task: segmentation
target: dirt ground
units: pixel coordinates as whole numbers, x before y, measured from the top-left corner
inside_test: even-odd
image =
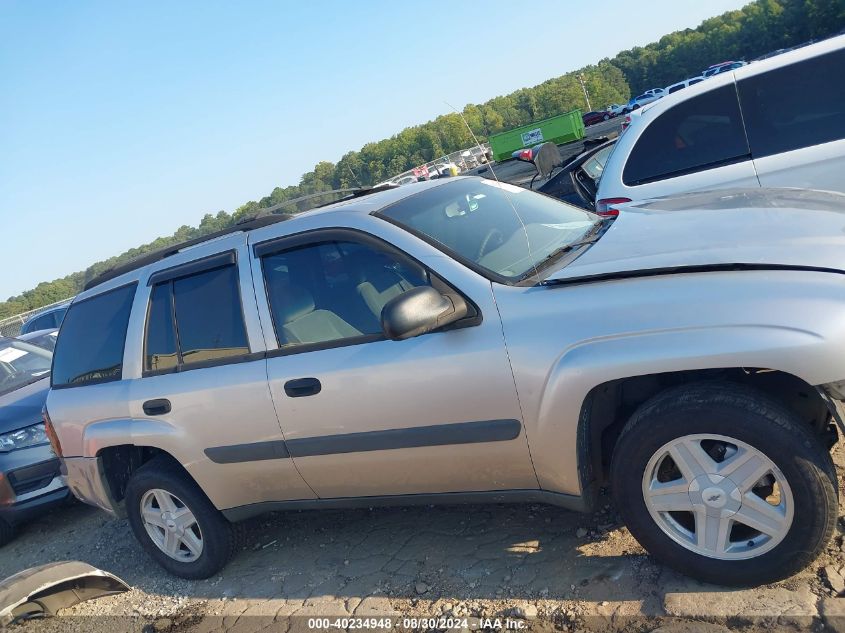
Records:
[[[81,560],[120,576],[133,588],[127,593],[86,602],[61,612],[57,618],[13,625],[12,631],[136,631],[143,633],[174,631],[235,633],[343,628],[442,630],[451,629],[597,631],[611,630],[712,633],[783,630],[845,631],[845,598],[834,597],[845,588],[840,572],[845,564],[845,523],[841,517],[827,551],[812,567],[786,581],[755,589],[737,590],[698,583],[655,563],[620,524],[609,500],[596,515],[582,515],[547,506],[458,506],[285,513],[269,515],[249,523],[246,546],[217,578],[195,582],[168,577],[140,548],[126,523],[79,504],[60,509],[23,528],[18,538],[0,551],[0,579],[37,564],[70,559]],[[834,453],[841,482],[845,479],[845,451],[839,444]]]

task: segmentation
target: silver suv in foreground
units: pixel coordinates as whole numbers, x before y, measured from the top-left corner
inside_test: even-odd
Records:
[[[168,571],[188,579],[216,574],[238,547],[236,522],[266,511],[389,504],[530,501],[589,511],[600,487],[609,485],[630,531],[656,558],[690,575],[716,583],[750,585],[787,577],[809,564],[826,545],[837,517],[837,481],[829,450],[836,440],[837,401],[845,399],[845,195],[790,190],[721,191],[661,200],[606,219],[528,190],[477,178],[453,178],[359,195],[301,215],[264,217],[158,253],[95,280],[73,301],[59,333],[45,418],[73,491],[79,498],[114,514],[125,514],[142,546]]]

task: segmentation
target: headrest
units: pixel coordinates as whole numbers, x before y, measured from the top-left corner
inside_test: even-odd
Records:
[[[310,292],[299,286],[288,286],[288,288],[280,302],[282,322],[286,324],[302,317],[315,310],[315,304],[314,299]]]

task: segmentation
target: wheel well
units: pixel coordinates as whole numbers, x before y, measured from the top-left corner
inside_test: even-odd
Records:
[[[754,387],[762,391],[794,412],[832,446],[836,439],[835,426],[831,424],[831,415],[826,403],[815,388],[796,376],[775,370],[755,368],[726,368],[663,373],[631,377],[609,381],[596,386],[589,392],[583,404],[579,424],[579,453],[582,459],[581,476],[583,484],[597,483],[601,485],[606,482],[615,444],[626,422],[638,407],[661,391],[677,385],[705,380],[726,380]]]
[[[172,455],[158,448],[132,445],[119,445],[105,448],[98,452],[97,456],[101,458],[104,477],[108,486],[109,492],[115,502],[122,503],[125,495],[126,486],[134,472],[139,468],[153,459],[158,457],[162,457],[174,463],[190,477],[186,470]]]

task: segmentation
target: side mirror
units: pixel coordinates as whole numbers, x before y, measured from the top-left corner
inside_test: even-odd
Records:
[[[406,291],[387,302],[383,308],[381,315],[381,326],[387,337],[393,340],[402,340],[414,337],[436,330],[467,316],[468,310],[466,303],[462,300],[457,304],[449,297],[443,295],[432,286],[422,286]]]

